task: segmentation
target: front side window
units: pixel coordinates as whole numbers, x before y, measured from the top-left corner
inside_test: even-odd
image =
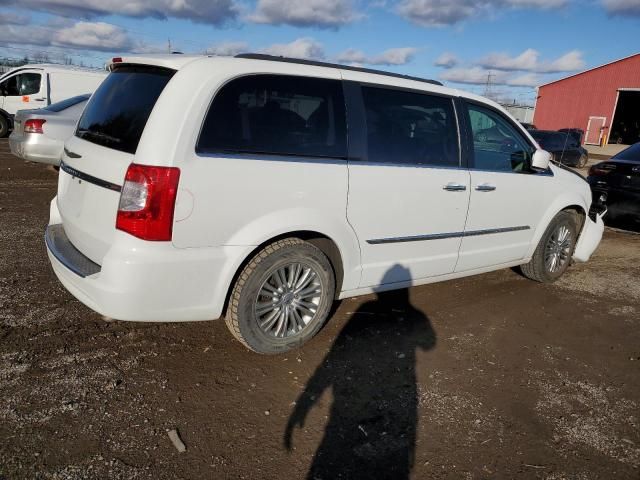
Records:
[[[459,167],[459,148],[457,124],[452,99],[432,95],[375,87],[362,87],[366,115],[367,129],[368,161],[400,164]]]
[[[508,120],[498,113],[492,110],[472,104],[467,104],[473,142],[473,168],[482,170],[512,172],[526,172],[531,159],[533,149],[519,132],[511,124]]]
[[[290,155],[345,158],[347,154],[347,139],[344,100],[340,81],[279,75],[253,75],[239,78],[230,82],[221,89],[214,99],[205,118],[196,149],[198,153],[217,152],[245,152]]]
[[[18,75],[19,95],[31,95],[36,94],[40,91],[41,79],[41,75],[37,73],[25,73]]]

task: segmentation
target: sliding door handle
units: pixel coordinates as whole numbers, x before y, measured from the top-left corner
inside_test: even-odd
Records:
[[[488,192],[496,190],[496,187],[492,185],[488,184],[484,184],[476,186],[475,190],[477,191],[484,192]]]
[[[465,191],[467,187],[463,184],[451,182],[449,183],[443,187],[444,190],[451,191]]]

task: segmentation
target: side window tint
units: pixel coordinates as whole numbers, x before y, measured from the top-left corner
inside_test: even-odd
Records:
[[[459,146],[457,125],[452,100],[442,97],[383,88],[363,87],[362,91],[366,113],[367,129],[368,160],[374,162],[405,164],[418,164],[454,167],[459,166]]]
[[[495,171],[512,171],[516,172],[525,171],[532,154],[532,149],[521,134],[511,125],[509,121],[496,112],[468,103],[469,118],[473,139],[474,161],[473,166],[477,169]]]
[[[37,93],[40,91],[41,79],[41,75],[36,73],[24,73],[19,75],[19,81],[18,79],[19,89],[19,95],[32,95]]]
[[[347,138],[344,100],[341,81],[276,75],[254,75],[240,78],[232,81],[221,89],[212,103],[205,119],[196,149],[199,153],[220,151],[245,152],[324,157],[347,157]]]

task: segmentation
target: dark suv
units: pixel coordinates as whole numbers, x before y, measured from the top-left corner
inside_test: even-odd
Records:
[[[544,130],[530,130],[529,132],[542,148],[553,154],[553,160],[564,165],[581,168],[585,166],[588,160],[588,153],[586,149],[581,146],[577,136],[568,132],[564,132]]]

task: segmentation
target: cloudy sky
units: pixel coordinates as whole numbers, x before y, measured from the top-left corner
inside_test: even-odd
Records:
[[[0,0],[0,56],[19,58],[47,53],[52,60],[61,60],[63,55],[97,67],[113,54],[165,52],[169,48],[187,53],[233,54],[252,51],[362,65],[441,80],[448,84],[483,94],[489,79],[491,93],[520,101],[531,101],[535,95],[535,87],[548,81],[640,51],[640,0],[254,0]]]

